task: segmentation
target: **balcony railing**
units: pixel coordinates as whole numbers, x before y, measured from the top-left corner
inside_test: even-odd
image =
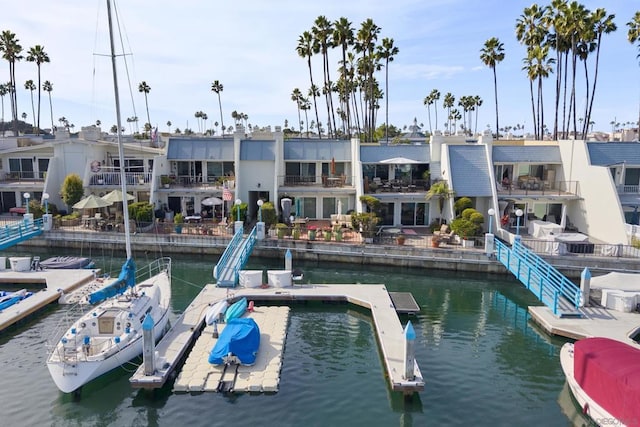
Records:
[[[619,194],[636,194],[640,193],[640,185],[617,185],[617,190]]]
[[[317,176],[295,175],[286,175],[284,176],[279,176],[279,185],[292,187],[303,186],[341,187],[348,187],[353,185],[353,177],[344,175],[334,176]]]
[[[498,195],[509,195],[520,196],[534,195],[538,196],[545,195],[553,195],[560,196],[575,195],[579,194],[579,181],[560,181],[552,182],[537,180],[530,180],[526,181],[521,181],[517,183],[512,183],[508,185],[502,184],[497,184],[497,191]]]
[[[89,181],[89,185],[96,186],[117,186],[121,184],[120,177],[120,172],[108,172],[99,172],[91,174]],[[152,173],[132,172],[126,172],[125,174],[127,182],[127,185],[148,185],[151,181],[152,177]]]
[[[418,180],[381,180],[380,182],[372,181],[365,185],[365,193],[380,193],[384,192],[397,193],[405,193],[424,192],[429,190],[430,186],[430,180]]]
[[[12,171],[2,175],[2,181],[43,181],[46,175],[46,171],[41,172],[29,171]]]

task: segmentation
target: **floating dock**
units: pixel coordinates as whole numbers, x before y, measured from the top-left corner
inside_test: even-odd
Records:
[[[282,364],[282,356],[288,323],[290,308],[285,306],[277,307],[255,307],[252,312],[247,312],[244,317],[252,317],[258,325],[260,330],[260,346],[255,363],[251,366],[238,366],[236,376],[236,367],[232,365],[228,367],[208,363],[208,356],[218,340],[213,336],[214,326],[207,326],[196,342],[187,359],[174,385],[174,392],[217,392],[222,391],[245,392],[277,392]],[[217,326],[218,334],[222,333],[226,323]]]
[[[130,379],[132,387],[149,388],[161,388],[171,376],[188,348],[202,328],[206,309],[222,299],[230,297],[237,298],[245,297],[249,300],[281,302],[314,300],[319,301],[344,301],[370,309],[391,390],[407,393],[424,390],[424,381],[417,363],[413,363],[413,379],[405,379],[405,334],[391,298],[384,285],[363,285],[322,284],[318,285],[298,285],[280,288],[218,288],[213,285],[206,285],[167,334],[156,347],[159,368],[154,376],[145,376],[142,365]],[[206,358],[198,363],[208,363]]]
[[[11,325],[32,314],[49,304],[58,300],[63,293],[68,293],[81,286],[90,282],[94,276],[93,270],[82,269],[78,270],[63,269],[59,270],[37,270],[18,272],[10,270],[0,271],[0,288],[8,285],[27,288],[32,291],[33,295],[5,309],[0,312],[0,332]],[[42,288],[39,292],[36,288]]]

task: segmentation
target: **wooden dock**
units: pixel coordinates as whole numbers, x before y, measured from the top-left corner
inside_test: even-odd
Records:
[[[344,301],[370,309],[391,390],[407,393],[424,390],[424,381],[417,363],[414,364],[414,378],[410,380],[404,379],[404,362],[405,340],[404,331],[390,296],[384,285],[362,285],[323,284],[319,285],[300,285],[284,288],[235,288],[231,290],[234,298],[244,297],[256,301],[274,301],[279,302],[312,300],[321,301]],[[218,288],[212,285],[206,285],[174,326],[156,347],[159,356],[161,369],[153,376],[144,376],[142,367],[129,379],[133,387],[154,388],[161,387],[167,380],[194,339],[195,335],[202,330],[206,309],[220,300],[228,297],[229,288]]]
[[[93,270],[82,269],[78,270],[52,270],[17,272],[9,270],[0,271],[0,289],[3,285],[21,286],[32,291],[33,295],[5,309],[0,312],[0,332],[20,320],[34,313],[49,304],[58,300],[62,293],[67,293],[93,280]]]

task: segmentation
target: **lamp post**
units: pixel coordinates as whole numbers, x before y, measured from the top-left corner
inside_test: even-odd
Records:
[[[237,210],[236,221],[240,221],[240,206],[242,202],[241,199],[237,199],[236,198],[235,203]]]
[[[26,201],[26,213],[28,216],[29,212],[29,200],[31,196],[30,193],[24,193],[24,195],[23,195]]]
[[[492,223],[493,217],[495,214],[495,210],[492,208],[491,207],[488,211],[489,219],[489,223],[488,232],[491,233],[492,233]]]
[[[43,202],[44,200],[45,210],[45,214],[48,214],[48,203],[49,197],[50,197],[48,193],[43,193],[42,198]]]
[[[521,217],[523,216],[523,212],[521,209],[517,209],[515,213],[517,220],[516,235],[519,236],[519,232]]]
[[[258,222],[262,222],[262,216],[261,211],[263,203],[263,200],[259,199],[257,202],[258,208]]]

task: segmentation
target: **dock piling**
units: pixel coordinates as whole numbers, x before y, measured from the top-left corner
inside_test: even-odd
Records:
[[[154,327],[154,321],[151,314],[147,314],[142,326],[143,332],[143,352],[144,374],[147,375],[152,375],[156,372],[155,365],[155,344],[153,331]]]
[[[416,336],[415,331],[410,320],[404,330],[405,340],[405,372],[404,379],[408,381],[413,381],[415,378],[414,370],[415,358],[415,342]]]

